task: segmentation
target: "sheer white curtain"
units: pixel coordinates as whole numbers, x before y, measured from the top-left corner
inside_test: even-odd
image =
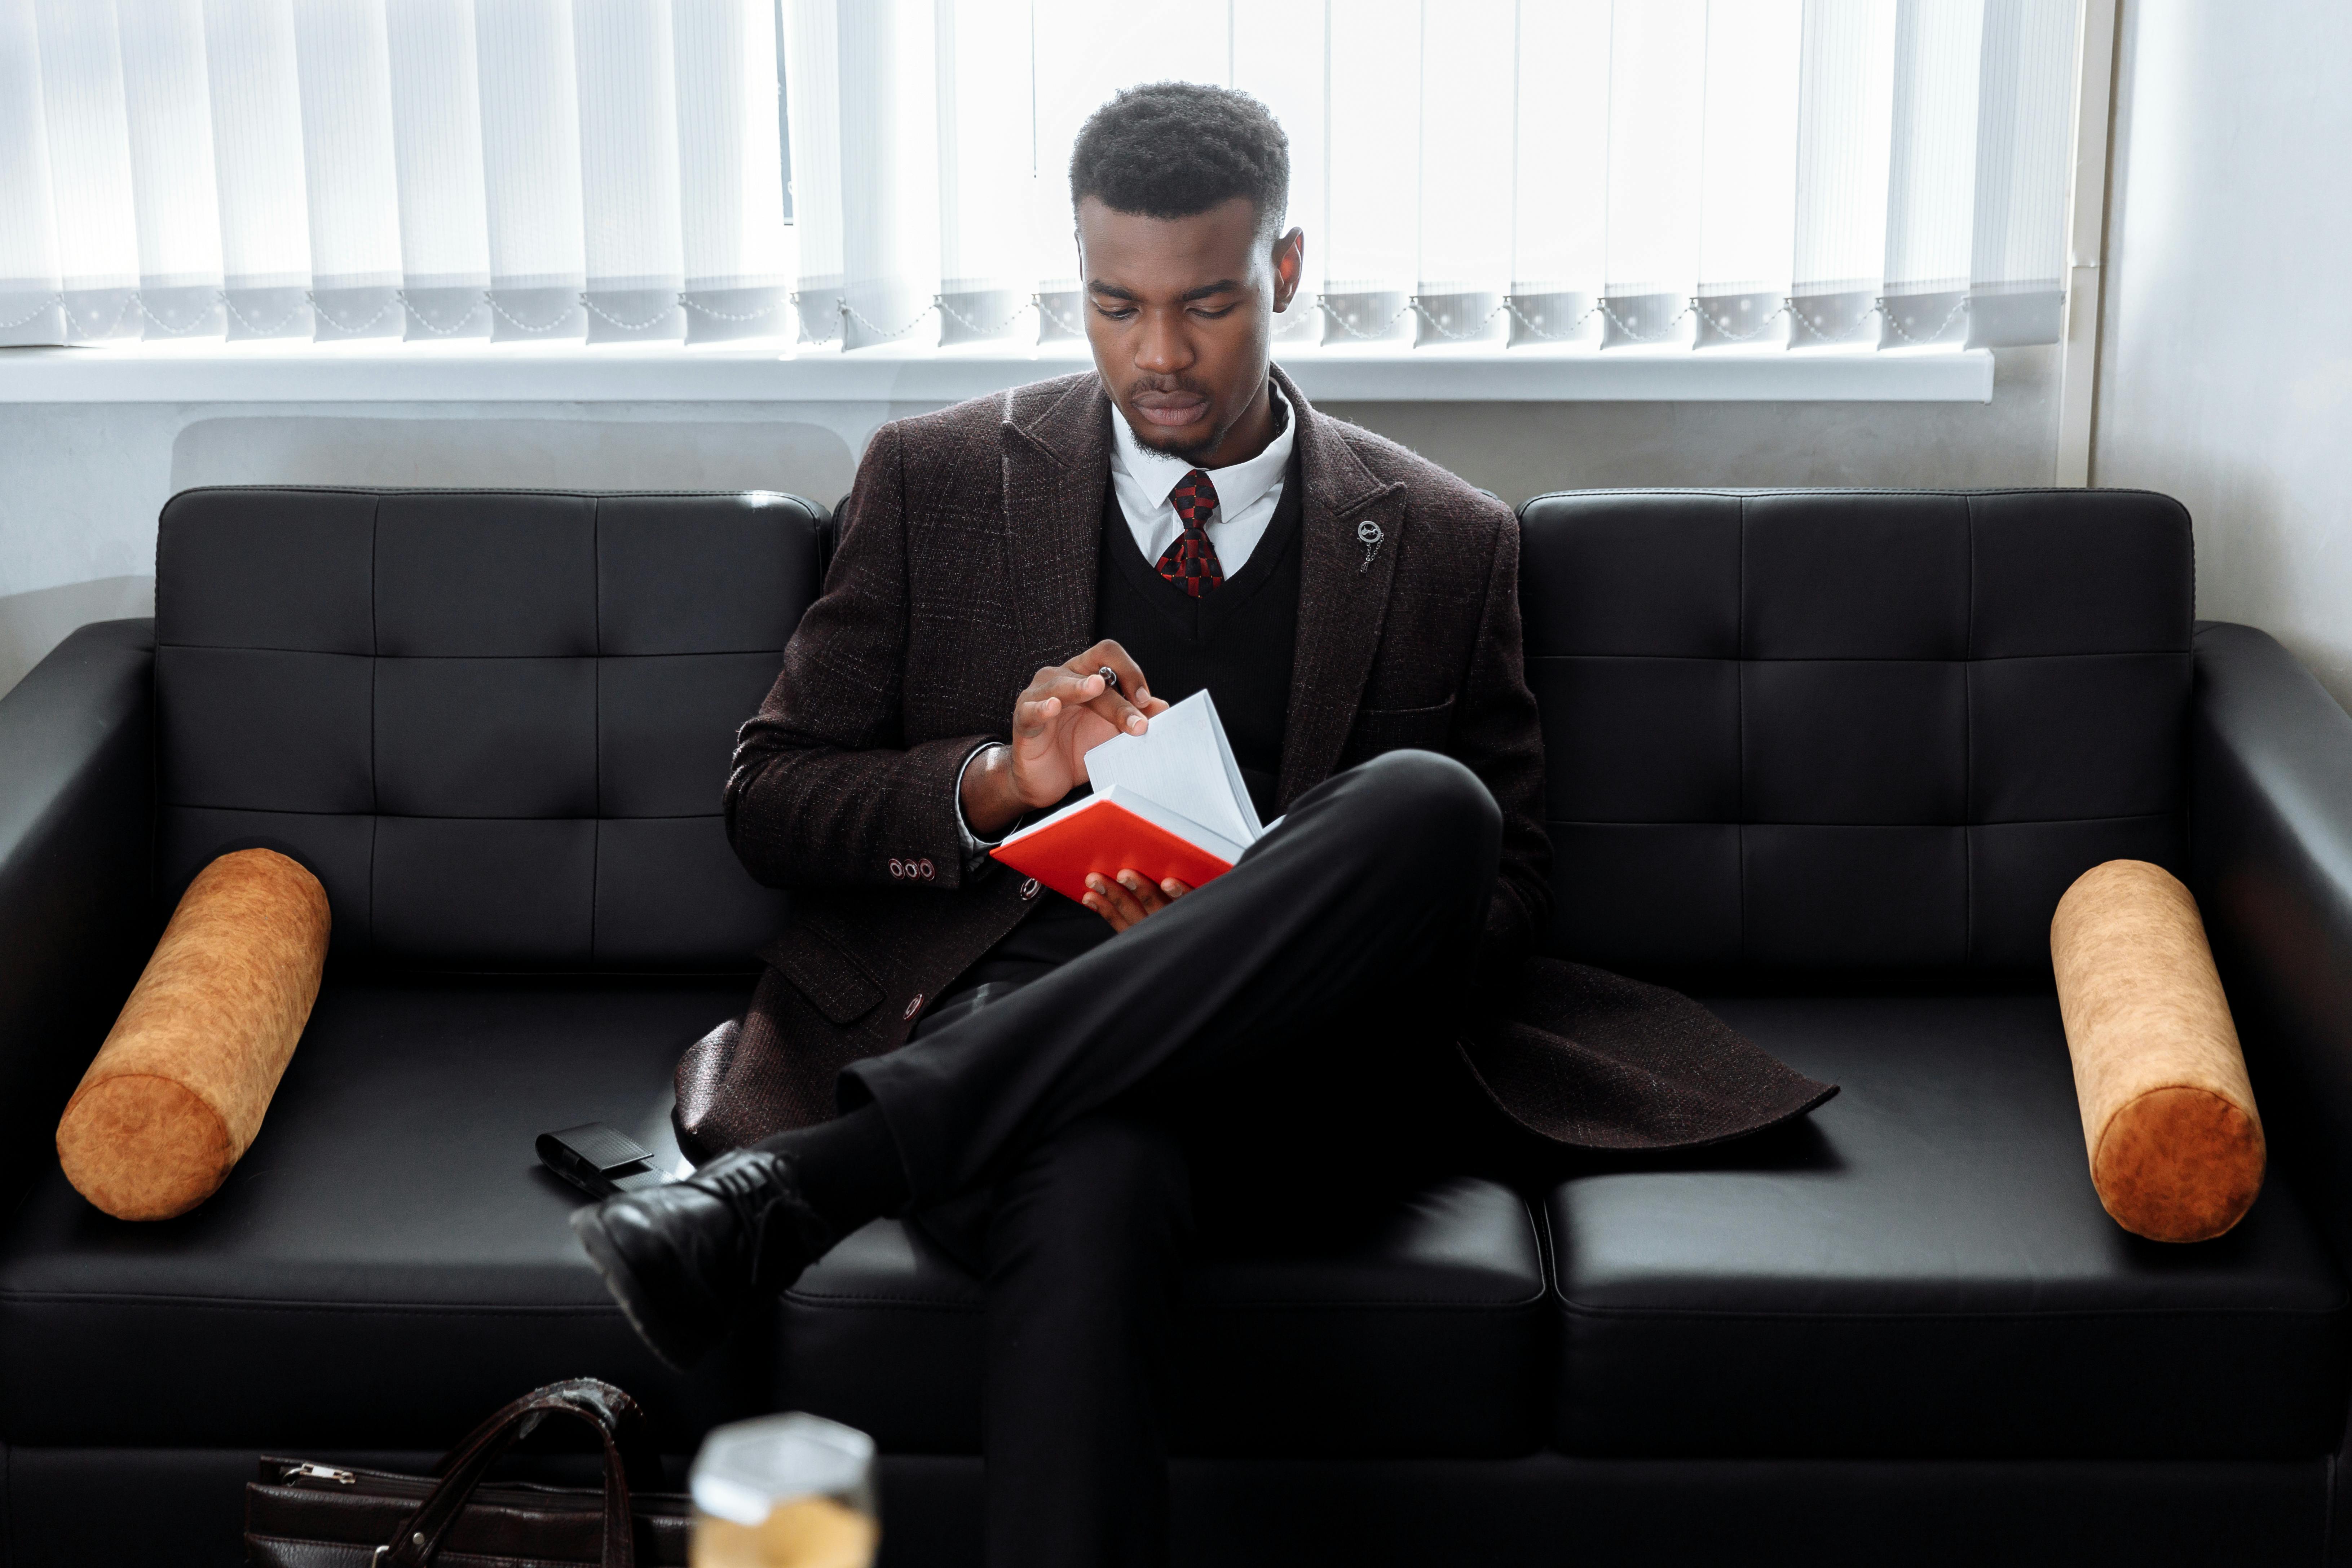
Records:
[[[628,341],[794,335],[809,349],[1068,339],[1082,330],[1066,166],[1078,125],[1118,88],[1169,78],[1238,86],[1270,106],[1293,143],[1291,219],[1308,234],[1306,287],[1276,329],[1283,342],[1799,348],[2053,342],[2059,331],[2077,0],[1217,0],[1182,6],[1092,0],[0,0],[0,344],[199,336]],[[790,129],[791,223],[777,96],[780,43]]]
[[[1308,232],[1308,285],[1280,335],[1329,342],[1737,346],[2045,342],[2058,335],[2076,0],[1255,0],[1185,7],[1180,27],[1160,8],[1090,0],[787,0],[787,64],[803,251],[802,334],[809,344],[940,343],[980,336],[1066,338],[1078,329],[1066,162],[1077,124],[1120,87],[1170,78],[1239,86],[1270,106],[1293,141],[1291,219]],[[1025,205],[1031,249],[1023,271],[1010,212]]]
[[[796,262],[784,215],[774,0],[0,0],[0,344],[143,338],[459,338],[702,341],[787,331]]]

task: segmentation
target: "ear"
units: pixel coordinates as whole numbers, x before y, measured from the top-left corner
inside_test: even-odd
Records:
[[[1073,247],[1078,261],[1078,276],[1082,283],[1087,275],[1084,231],[1085,213],[1089,205],[1100,205],[1097,197],[1088,195],[1074,202],[1072,209],[1073,226]]]
[[[1275,280],[1274,309],[1277,313],[1286,310],[1296,296],[1303,273],[1305,241],[1303,230],[1294,227],[1274,242],[1272,256]]]

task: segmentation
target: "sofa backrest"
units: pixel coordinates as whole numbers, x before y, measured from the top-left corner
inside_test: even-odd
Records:
[[[1613,490],[1546,495],[1523,507],[1522,600],[1529,679],[1543,711],[1558,952],[1633,970],[2047,968],[2049,921],[2061,894],[2079,873],[2111,858],[2181,865],[2193,588],[2189,519],[2177,501],[2144,491]]]
[[[782,923],[782,896],[752,882],[726,844],[719,805],[732,736],[774,680],[785,639],[818,588],[821,508],[791,496],[232,488],[183,492],[162,513],[157,560],[158,889],[168,908],[204,863],[230,849],[262,844],[296,856],[319,875],[331,900],[335,953],[397,964],[479,970],[646,970],[741,968]]]

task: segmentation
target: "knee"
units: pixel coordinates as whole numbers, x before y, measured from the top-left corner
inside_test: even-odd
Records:
[[[1113,1214],[1130,1214],[1139,1207],[1161,1207],[1189,1187],[1189,1173],[1181,1147],[1171,1133],[1153,1124],[1110,1115],[1082,1117],[1062,1128],[1041,1146],[1037,1162],[1065,1202],[1075,1207],[1099,1206]]]
[[[1455,867],[1489,871],[1500,849],[1501,813],[1490,791],[1469,768],[1454,759],[1429,751],[1401,750],[1381,754],[1355,770],[1368,805],[1393,849],[1427,868]]]
[[[1014,1258],[1046,1252],[1102,1260],[1167,1253],[1190,1229],[1191,1173],[1181,1146],[1169,1132],[1156,1127],[1111,1116],[1092,1116],[1069,1123],[1036,1147],[999,1183],[990,1249],[998,1268]]]

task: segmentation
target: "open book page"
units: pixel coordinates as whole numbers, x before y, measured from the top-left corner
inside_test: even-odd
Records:
[[[1197,847],[1231,866],[1239,860],[1247,847],[1147,797],[1139,796],[1115,784],[1103,792],[1106,802],[1127,810],[1154,826]]]
[[[1090,782],[1098,793],[1115,785],[1126,795],[1148,799],[1245,847],[1264,832],[1209,692],[1204,689],[1150,719],[1146,735],[1119,735],[1088,751],[1085,759]]]

